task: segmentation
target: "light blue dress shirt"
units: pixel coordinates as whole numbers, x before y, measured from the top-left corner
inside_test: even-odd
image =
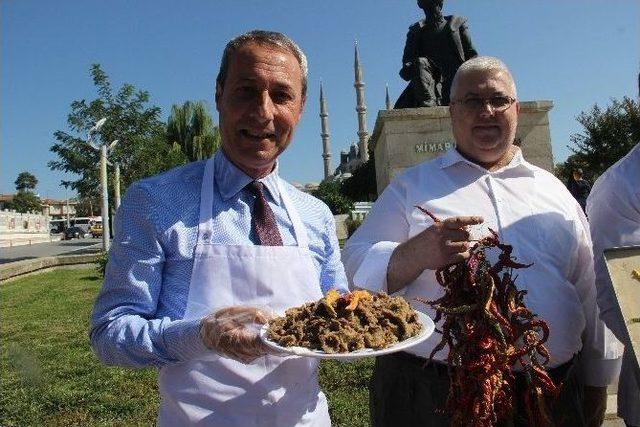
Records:
[[[198,335],[200,320],[183,320],[189,289],[198,230],[201,186],[205,160],[183,166],[133,184],[123,199],[115,220],[115,235],[110,252],[103,287],[95,303],[90,334],[91,344],[98,357],[107,364],[137,367],[156,366],[188,360],[206,350]],[[282,202],[276,182],[280,181],[280,188],[288,194],[308,233],[310,255],[320,277],[320,285],[324,294],[331,288],[347,291],[347,281],[341,261],[333,216],[327,206],[317,199],[297,189],[279,178],[277,166],[271,174],[260,180],[265,186],[269,204],[273,211],[284,245],[296,245],[292,224]],[[218,244],[253,245],[258,241],[251,227],[250,214],[255,198],[245,187],[252,179],[230,162],[220,149],[215,156],[215,181],[213,190],[213,212],[224,226],[214,230],[213,241]]]

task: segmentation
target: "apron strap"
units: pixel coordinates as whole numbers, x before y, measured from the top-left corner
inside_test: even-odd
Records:
[[[200,211],[198,232],[197,243],[208,243],[212,238],[213,227],[212,218],[213,192],[215,187],[214,172],[214,155],[206,161],[202,182],[200,201]]]
[[[294,233],[294,237],[297,243],[297,246],[303,249],[308,249],[309,243],[308,235],[298,213],[293,204],[288,194],[284,191],[280,182],[279,176],[276,183],[284,206],[292,222]]]

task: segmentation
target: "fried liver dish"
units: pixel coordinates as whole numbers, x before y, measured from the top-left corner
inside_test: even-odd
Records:
[[[419,333],[422,327],[417,314],[402,297],[391,297],[383,293],[373,295],[365,291],[357,291],[341,296],[333,289],[323,298],[318,301],[287,310],[284,317],[278,317],[269,323],[268,338],[283,347],[298,346],[316,350],[322,350],[327,353],[338,353],[349,352],[366,348],[381,349],[414,336]]]

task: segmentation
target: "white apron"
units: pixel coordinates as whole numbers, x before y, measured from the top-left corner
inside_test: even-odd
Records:
[[[319,388],[317,380],[317,361],[312,358],[267,356],[259,358],[249,365],[210,352],[190,361],[161,368],[159,374],[160,406],[157,425],[170,427],[190,425],[232,427],[271,426],[275,427],[298,426],[329,427],[330,423],[326,398]],[[278,314],[283,314],[285,309],[322,298],[318,273],[312,262],[308,247],[308,238],[301,221],[287,194],[279,187],[284,206],[292,222],[298,246],[258,246],[222,245],[211,243],[214,222],[218,219],[212,217],[212,196],[214,185],[214,163],[211,157],[206,165],[202,183],[198,237],[185,315],[185,319],[199,318],[225,307],[237,305],[268,307]]]

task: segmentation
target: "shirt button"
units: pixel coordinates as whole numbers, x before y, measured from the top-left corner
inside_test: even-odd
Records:
[[[210,237],[210,233],[208,232],[204,232],[206,233],[203,233],[202,237],[203,241],[209,241]]]

